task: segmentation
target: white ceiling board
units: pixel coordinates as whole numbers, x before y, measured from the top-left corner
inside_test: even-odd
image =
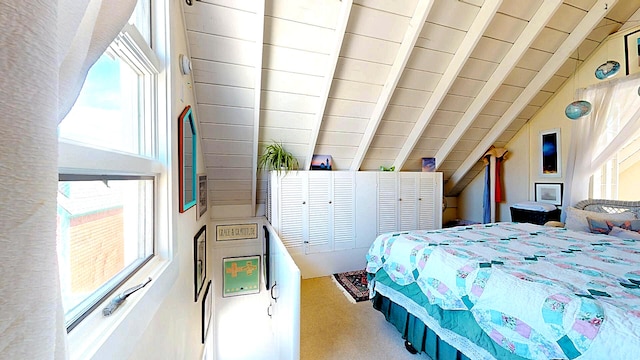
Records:
[[[383,120],[378,128],[377,135],[394,135],[407,136],[413,127],[412,123],[404,122],[399,122],[395,121]]]
[[[400,45],[399,43],[360,35],[347,33],[345,36],[343,45],[341,49],[340,56],[346,58],[362,60],[389,65],[393,64]]]
[[[388,73],[391,67],[387,65],[363,61],[355,59],[340,58],[337,65],[334,78],[347,80],[371,84],[378,85],[384,85]]]
[[[302,95],[304,94],[287,93],[271,91],[266,91],[262,90],[262,108],[266,110],[276,110],[288,112],[312,113],[316,110],[315,106],[318,100],[318,96]]]
[[[454,82],[449,90],[449,94],[467,97],[475,97],[481,90],[486,83],[483,81],[468,78],[458,77]]]
[[[424,131],[423,137],[428,138],[437,138],[444,139],[448,137],[452,130],[454,126],[453,125],[449,126],[445,125],[430,124]]]
[[[475,6],[458,1],[447,1],[437,1],[434,5],[432,10],[427,19],[428,22],[437,24],[455,29],[461,30],[466,32],[471,26],[477,15],[480,9],[480,7]]]
[[[387,167],[391,166],[393,159],[387,159],[387,156],[392,153],[393,149],[381,148],[377,147],[377,148],[371,147],[373,148],[369,149],[370,154],[368,154],[367,158],[369,165],[367,169],[373,169],[377,170],[381,164]],[[388,162],[384,163],[383,164],[380,160],[385,158]]]
[[[565,41],[569,34],[552,28],[546,27],[542,31],[538,37],[534,41],[531,45],[532,48],[540,50],[547,52],[555,52],[561,44]]]
[[[257,31],[256,26],[257,22],[255,13],[248,12],[221,6],[210,5],[208,6],[198,6],[196,12],[186,10],[196,9],[192,7],[186,7],[185,12],[185,23],[187,30],[201,33],[214,34],[221,36],[243,40],[254,41]],[[237,26],[237,24],[246,24],[243,26]]]
[[[332,29],[313,26],[295,21],[266,17],[265,20],[265,33],[264,44],[308,51],[326,54],[330,52],[334,42],[334,30]],[[313,41],[308,40],[313,39]]]
[[[471,103],[472,103],[473,99],[472,97],[466,97],[457,95],[447,94],[442,100],[440,104],[439,109],[446,111],[466,111]]]
[[[515,67],[509,74],[506,78],[503,83],[507,85],[517,86],[524,87],[534,78],[537,73],[537,71]]]
[[[453,55],[435,50],[421,48],[415,47],[406,65],[407,68],[432,72],[432,73],[443,74],[446,70],[448,65],[453,57]]]
[[[449,111],[440,109],[435,112],[430,124],[445,125],[454,125],[458,123],[464,114],[463,112],[453,111]]]
[[[509,102],[513,102],[517,98],[524,88],[522,87],[517,87],[509,85],[501,85],[495,92],[491,99],[498,101]]]
[[[553,93],[543,91],[539,91],[532,99],[530,103],[530,105],[538,106],[542,106],[552,97]]]
[[[280,128],[260,126],[260,139],[270,141],[272,139],[286,144],[285,148],[288,148],[288,144],[308,144],[310,130],[306,129],[300,129]]]
[[[423,108],[426,104],[430,96],[430,92],[423,91],[404,88],[396,88],[388,104],[403,106],[410,106]]]
[[[502,116],[506,110],[507,110],[510,105],[510,103],[492,100],[490,100],[483,108],[481,113],[485,115],[500,116]]]
[[[278,128],[285,128],[307,130],[311,128],[311,125],[314,119],[314,114],[309,114],[297,112],[270,110],[262,109],[260,115],[261,123],[266,126]]]
[[[441,74],[431,72],[405,68],[398,84],[397,88],[407,88],[426,91],[432,92],[436,86],[441,77]]]
[[[437,139],[431,138],[429,139],[424,137],[420,139],[420,140],[417,144],[414,150],[415,151],[421,151],[425,152],[428,151],[432,151],[434,155],[436,151],[444,143],[444,139]]]
[[[349,133],[330,131],[321,130],[318,137],[318,143],[335,146],[353,146],[354,139],[361,136],[360,134]]]
[[[525,125],[528,121],[526,118],[516,118],[510,125],[507,129],[508,130],[513,131],[517,131]]]
[[[466,63],[464,67],[460,72],[459,76],[474,79],[486,81],[490,78],[493,73],[498,65],[498,64],[484,60],[469,58]]]
[[[251,88],[244,88],[196,83],[195,86],[195,90],[198,94],[198,103],[200,104],[223,105],[237,107],[245,107],[252,108],[253,104],[254,90]]]
[[[581,60],[583,60],[589,57],[595,50],[598,47],[599,43],[591,40],[586,39],[580,44],[579,48],[570,55],[571,57],[578,58]],[[579,58],[578,56],[579,53]]]
[[[548,25],[549,27],[566,33],[570,33],[584,17],[586,15],[586,11],[563,3],[558,11],[554,17],[549,21]]]
[[[536,0],[534,1],[530,0],[526,1],[518,0],[504,0],[500,7],[498,11],[500,13],[507,14],[510,16],[527,21],[530,21],[536,11],[540,6],[542,2],[541,0]]]
[[[613,19],[619,22],[625,22],[629,19],[630,15],[634,14],[634,12],[638,10],[638,5],[637,0],[624,0],[622,1],[618,1],[611,9],[607,15],[608,18]]]
[[[262,68],[267,69],[278,70],[311,75],[316,76],[324,76],[323,71],[327,62],[328,56],[311,52],[269,45],[265,45],[263,55]]]
[[[403,0],[399,1],[379,0],[357,0],[354,2],[362,6],[379,10],[409,17],[411,17],[418,2],[418,0]]]
[[[606,37],[618,31],[622,25],[622,23],[617,22],[608,18],[606,18],[601,20],[601,21],[596,27],[589,35],[587,38],[591,40],[595,41],[599,43],[603,41]]]
[[[386,120],[393,121],[405,122],[409,122],[413,125],[418,118],[423,109],[419,108],[389,105],[386,110],[385,115],[382,117]]]
[[[311,1],[289,0],[268,0],[265,6],[265,14],[277,18],[294,20],[297,22],[327,28],[335,28],[336,21],[340,12],[340,1],[331,0],[333,1],[315,0]]]
[[[459,151],[453,150],[455,151],[451,151],[451,152],[447,158],[448,161],[458,161],[463,162],[461,161],[465,160],[468,155],[468,152]]]
[[[445,52],[453,55],[456,51],[458,47],[463,40],[466,33],[464,31],[436,24],[430,22],[426,22],[416,43],[416,47]]]
[[[349,100],[353,100],[365,102],[374,103],[377,101],[382,89],[382,85],[376,85],[339,79],[334,79],[332,83],[330,92],[329,93],[329,98],[335,98]]]
[[[490,24],[485,31],[484,36],[511,43],[514,43],[527,24],[527,21],[515,18],[501,13],[497,13],[492,20]]]
[[[474,120],[471,126],[479,128],[483,128],[488,129],[492,128],[495,123],[499,120],[499,116],[488,115],[484,114],[479,114]]]
[[[478,142],[469,140],[462,139],[457,143],[455,148],[454,151],[461,151],[469,153],[470,152],[477,146]]]
[[[568,58],[558,70],[554,76],[559,76],[567,78],[571,77],[581,65],[584,61],[576,61],[575,58]]]
[[[540,70],[546,63],[551,57],[553,53],[544,52],[539,50],[529,48],[524,55],[517,64],[518,67],[527,69],[532,70]]]
[[[227,205],[243,204],[246,200],[251,200],[252,196],[252,192],[250,190],[242,191],[219,191],[214,189],[208,192],[213,194],[212,199],[212,203],[215,205],[229,204]]]
[[[253,142],[253,126],[243,126],[235,125],[200,123],[201,137],[204,141],[205,139],[220,140],[226,140],[248,142]]]
[[[486,129],[473,127],[469,127],[465,133],[463,135],[461,139],[464,140],[473,140],[478,141],[482,139],[489,131],[491,129]]]
[[[323,126],[335,132],[354,133],[358,134],[362,134],[366,128],[366,122],[359,118],[355,118],[336,116],[325,116],[323,120]]]
[[[507,53],[513,44],[509,42],[504,41],[483,36],[480,40],[478,44],[470,56],[470,58],[479,59],[492,62],[499,63]]]
[[[201,33],[188,32],[190,55],[192,59],[203,59],[220,62],[251,66],[255,60],[255,49],[254,42],[223,37]]]
[[[373,148],[383,148],[396,149],[400,149],[400,145],[403,143],[405,136],[389,135],[376,135],[372,141],[371,146]]]
[[[348,24],[346,29],[347,33],[353,33],[371,37],[401,43],[410,18],[406,16],[402,16],[354,4]],[[385,24],[384,28],[379,24]]]
[[[554,75],[545,85],[541,90],[544,91],[550,92],[554,92],[560,88],[564,82],[568,79],[567,77],[563,77],[556,75]]]
[[[243,108],[223,106],[215,105],[199,104],[197,109],[198,121],[200,123],[212,123],[234,125],[238,125],[253,126],[253,108]]]
[[[224,155],[210,156],[205,158],[205,167],[224,168],[251,168],[253,164],[253,157],[251,153],[247,155]]]
[[[251,186],[251,181],[233,180],[210,180],[211,185],[210,188],[215,189],[222,191],[226,190],[233,191],[241,191]]]
[[[228,85],[249,88],[253,88],[255,79],[254,68],[249,66],[216,62],[198,59],[193,59],[191,63],[192,65],[193,76],[195,82],[219,85]]]
[[[355,118],[359,118],[366,122],[373,110],[375,104],[356,101],[352,101],[340,99],[328,99],[327,104],[325,115],[340,116],[350,117]]]
[[[192,7],[186,6],[183,7],[184,11],[191,11],[195,12],[200,11],[201,8],[212,5],[217,5],[256,13],[258,6],[261,6],[262,1],[256,0],[236,1],[238,0],[198,0],[193,2],[194,5]]]
[[[244,141],[222,140],[202,139],[202,145],[204,154],[241,154],[251,154],[253,147],[253,141]]]
[[[526,119],[531,119],[540,108],[540,107],[529,105],[522,110],[518,116],[523,118]]]
[[[588,11],[595,4],[596,0],[564,0],[564,3],[576,7],[585,11]]]
[[[263,89],[269,89],[270,91],[296,93],[304,95],[319,96],[319,91],[324,80],[322,77],[318,76],[280,71],[264,69],[262,72],[262,85]]]

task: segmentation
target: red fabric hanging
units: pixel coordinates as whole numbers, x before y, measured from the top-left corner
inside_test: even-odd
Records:
[[[502,194],[501,177],[500,172],[501,174],[501,164],[504,158],[500,157],[496,157],[495,172],[495,202],[497,203],[502,202]]]

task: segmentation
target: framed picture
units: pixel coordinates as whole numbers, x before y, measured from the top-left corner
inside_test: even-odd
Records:
[[[203,298],[202,303],[202,343],[205,343],[206,338],[210,324],[212,312],[212,297],[210,289],[211,287],[211,281],[208,281]]]
[[[332,170],[332,156],[330,155],[318,155],[314,154],[311,161],[311,167],[310,165],[311,170]]]
[[[206,277],[206,224],[197,233],[194,238],[194,277],[195,301],[197,302]]]
[[[207,210],[207,174],[197,174],[198,182],[198,196],[196,216],[197,220],[205,214]]]
[[[626,76],[640,71],[640,30],[637,30],[624,36],[625,65]]]
[[[217,225],[216,228],[216,240],[219,241],[235,240],[252,239],[258,239],[258,223],[249,223],[247,224],[239,224]]]
[[[422,158],[422,172],[435,172],[436,168],[436,159],[432,157],[425,157],[427,158]]]
[[[550,130],[540,131],[540,146],[541,152],[540,156],[541,160],[540,171],[540,175],[546,177],[561,177],[561,158],[560,129],[556,128]]]
[[[223,297],[233,296],[257,293],[261,290],[259,289],[260,281],[260,255],[229,258],[223,258]]]
[[[554,205],[561,206],[562,204],[562,199],[563,183],[535,183],[535,201],[540,202],[549,203]]]

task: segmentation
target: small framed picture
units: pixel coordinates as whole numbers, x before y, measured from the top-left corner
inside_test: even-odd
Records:
[[[197,174],[198,182],[198,194],[197,207],[196,216],[198,221],[207,211],[207,174]]]
[[[197,302],[206,277],[206,225],[204,225],[198,232],[195,236],[193,245],[194,249],[194,275],[195,301]]]
[[[541,160],[540,176],[547,177],[561,177],[561,158],[560,129],[558,128],[553,129],[540,132],[540,142],[541,152],[540,156]]]
[[[332,156],[330,155],[318,155],[314,154],[311,161],[311,167],[310,165],[311,170],[332,170]]]
[[[223,297],[258,293],[260,291],[259,287],[260,283],[260,255],[253,256],[226,258],[223,259]]]
[[[625,69],[626,75],[634,74],[640,70],[640,30],[636,30],[624,36],[625,65]]]
[[[540,202],[549,203],[554,205],[561,206],[562,204],[562,197],[563,183],[535,183],[535,201]]]
[[[435,172],[436,168],[436,158],[430,157],[425,157],[427,158],[422,158],[422,172]]]
[[[202,342],[204,345],[210,324],[212,313],[212,308],[211,281],[208,281],[203,298],[202,303]]]

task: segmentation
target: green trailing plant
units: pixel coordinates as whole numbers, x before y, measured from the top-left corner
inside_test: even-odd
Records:
[[[298,161],[291,153],[285,150],[282,143],[273,142],[273,143],[266,146],[258,161],[258,169],[274,170],[279,173],[284,170],[286,172],[298,169]]]

